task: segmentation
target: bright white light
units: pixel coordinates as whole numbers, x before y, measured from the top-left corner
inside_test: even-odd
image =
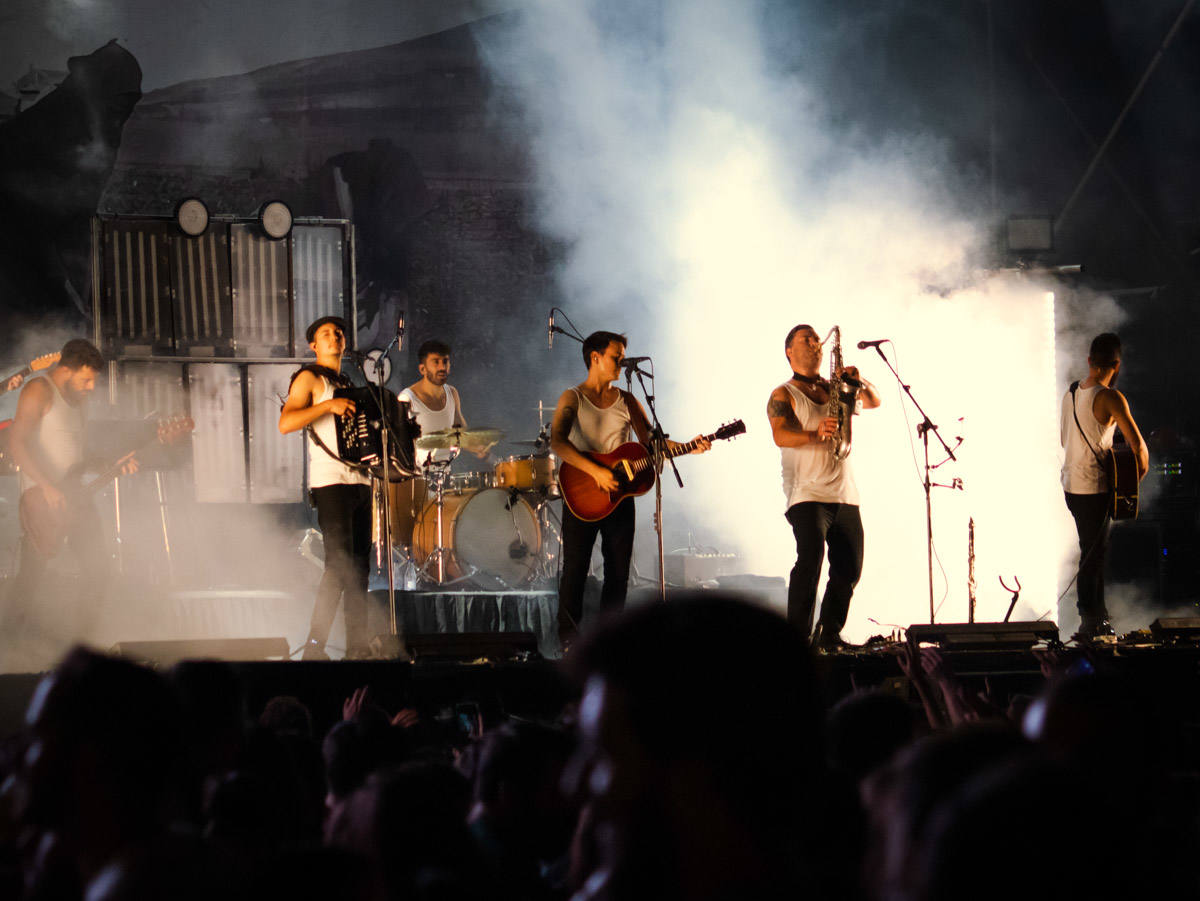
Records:
[[[857,352],[857,340],[891,338],[899,355],[899,371],[951,445],[961,434],[960,460],[934,471],[937,483],[962,478],[967,490],[934,489],[934,535],[942,566],[934,569],[939,621],[966,620],[967,517],[975,517],[979,619],[1001,619],[1009,601],[996,578],[1020,576],[1025,604],[1015,617],[1037,616],[1053,607],[1061,561],[1074,533],[1059,490],[1053,307],[1044,287],[1018,277],[971,277],[971,259],[984,242],[974,225],[955,218],[935,188],[955,178],[935,144],[914,140],[862,149],[827,126],[816,91],[769,74],[754,4],[735,0],[697,0],[650,5],[611,0],[602,17],[588,17],[587,6],[541,0],[511,35],[485,43],[484,52],[502,82],[519,91],[530,113],[545,229],[571,246],[562,278],[567,303],[604,322],[619,310],[631,333],[629,354],[655,354],[660,412],[675,438],[688,438],[733,417],[745,419],[749,434],[685,465],[686,491],[665,490],[668,517],[707,531],[705,543],[741,553],[745,572],[786,577],[795,555],[784,514],[779,452],[771,440],[765,412],[769,392],[791,375],[781,345],[791,326],[807,321],[822,335],[834,324],[841,325],[846,363],[857,364],[883,394],[884,406],[856,418],[853,460],[863,501],[867,559],[845,634],[853,640],[881,630],[867,618],[904,626],[928,620],[924,500],[915,427],[920,418],[874,351]],[[930,285],[970,285],[952,292],[928,290]],[[634,311],[629,298],[644,298],[644,309]],[[945,456],[934,443],[933,462]]]

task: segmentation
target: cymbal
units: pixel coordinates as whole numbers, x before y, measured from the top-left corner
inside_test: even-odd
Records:
[[[474,450],[491,447],[503,439],[505,433],[501,430],[492,428],[450,428],[435,431],[417,438],[415,442],[416,448],[422,450],[433,450],[455,448]]]

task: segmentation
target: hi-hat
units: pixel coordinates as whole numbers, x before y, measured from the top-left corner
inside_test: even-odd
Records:
[[[416,439],[415,445],[418,450],[434,450],[456,448],[471,450],[487,449],[501,441],[505,434],[502,430],[491,428],[450,428],[431,432]]]

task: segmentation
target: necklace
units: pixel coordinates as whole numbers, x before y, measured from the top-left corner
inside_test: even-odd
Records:
[[[793,372],[792,379],[808,385],[821,385],[824,383],[824,379],[819,376],[809,376],[801,374],[797,372]]]

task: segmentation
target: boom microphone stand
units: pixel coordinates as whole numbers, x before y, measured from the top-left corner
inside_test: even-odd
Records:
[[[929,418],[913,394],[909,385],[905,383],[891,362],[883,352],[878,342],[873,347],[884,362],[923,419],[917,426],[917,434],[922,439],[924,450],[924,477],[923,486],[925,497],[927,536],[927,557],[930,624],[935,622],[933,575],[933,545],[931,492],[933,487],[945,487],[962,490],[962,480],[957,478],[949,485],[931,483],[931,471],[951,460],[958,461],[953,450],[942,437],[938,428]],[[931,467],[929,453],[929,433],[934,434],[946,453],[947,458]],[[961,437],[955,446],[961,445]]]

